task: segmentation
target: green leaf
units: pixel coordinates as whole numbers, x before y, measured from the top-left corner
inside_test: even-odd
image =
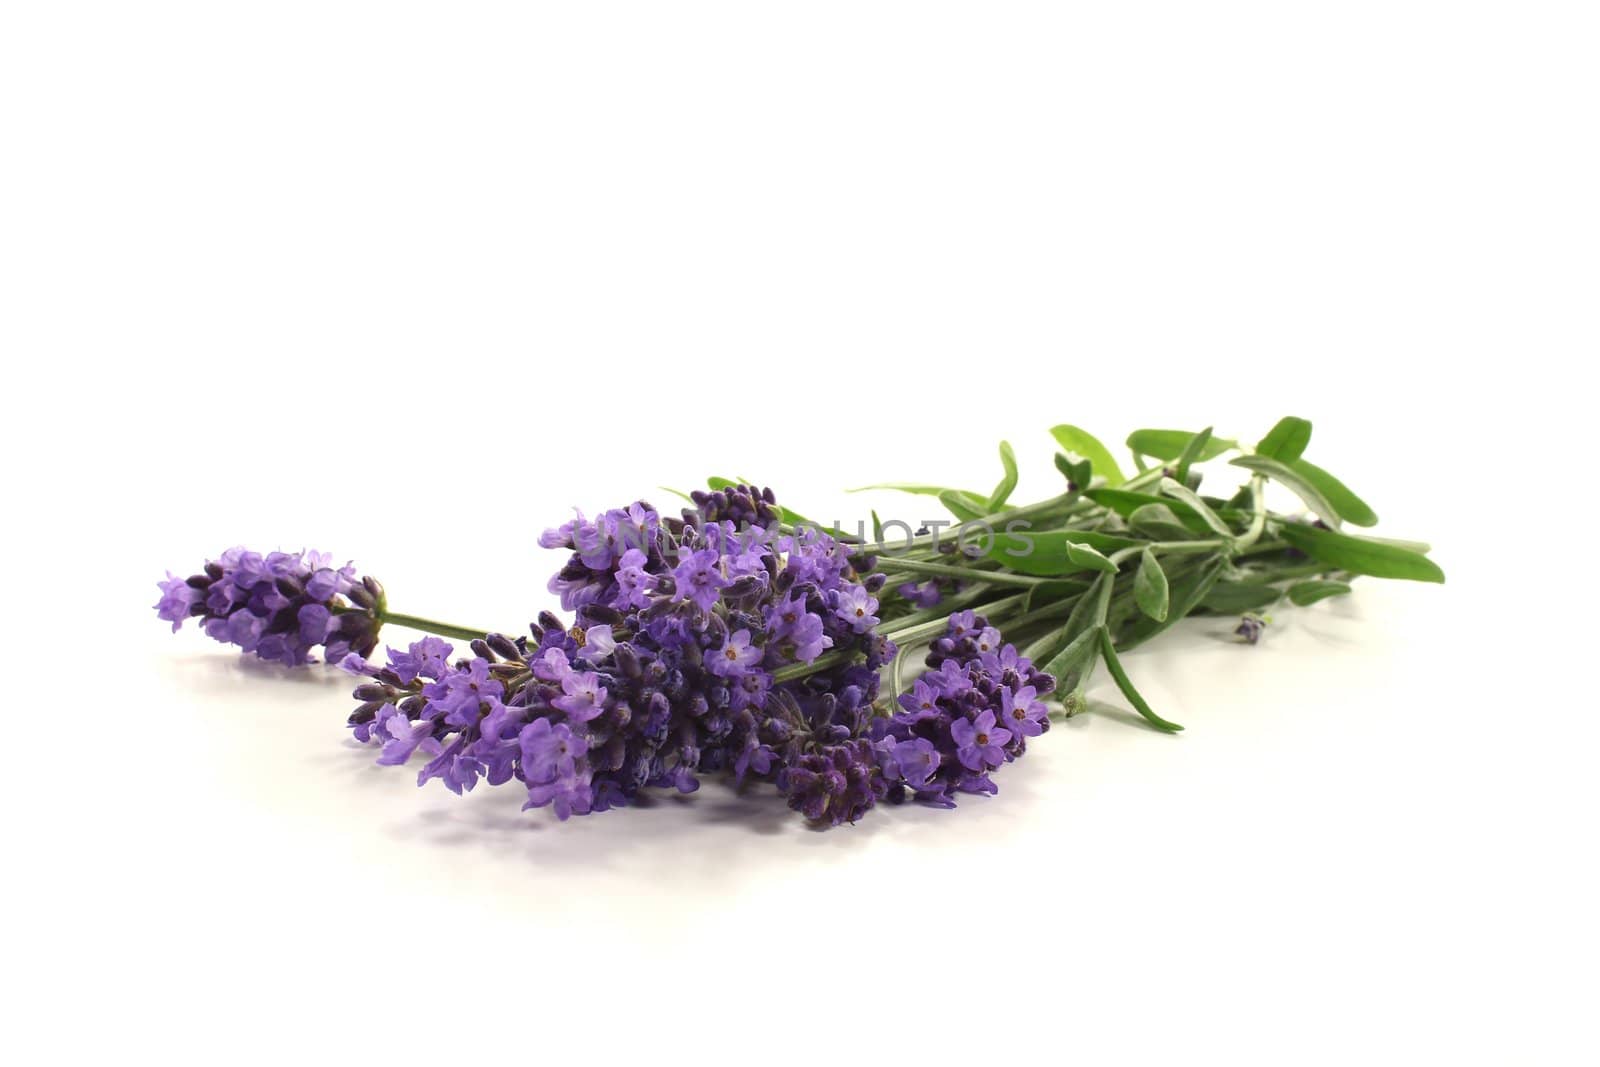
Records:
[[[988,500],[987,513],[999,512],[1018,483],[1018,467],[1013,447],[1006,441],[1001,441],[999,449],[1004,471],[1003,476]]]
[[[1200,496],[1185,486],[1169,478],[1162,478],[1160,484],[1161,492],[1193,510],[1210,529],[1221,536],[1230,539],[1235,535],[1230,527],[1210,508]]]
[[[1065,451],[1089,461],[1093,472],[1104,478],[1107,486],[1116,487],[1126,480],[1114,458],[1106,446],[1090,433],[1078,427],[1068,424],[1062,424],[1052,428],[1050,432],[1060,447]],[[1085,479],[1077,484],[1087,488],[1088,483]]]
[[[1082,459],[1075,461],[1065,454],[1058,451],[1053,457],[1055,465],[1069,483],[1069,489],[1081,490],[1088,487],[1092,478],[1092,466],[1090,460]]]
[[[1333,475],[1302,458],[1297,458],[1288,464],[1304,479],[1318,490],[1346,522],[1359,527],[1370,527],[1376,525],[1378,518],[1371,508]]]
[[[1176,467],[1175,480],[1181,483],[1187,484],[1189,470],[1192,464],[1196,461],[1212,437],[1213,427],[1207,427],[1192,437],[1180,455]]]
[[[1129,527],[1133,532],[1155,540],[1178,541],[1191,539],[1192,528],[1184,524],[1167,504],[1156,502],[1137,507],[1127,517]]]
[[[1281,591],[1270,585],[1238,582],[1217,582],[1201,600],[1201,606],[1222,614],[1237,614],[1256,610],[1276,603],[1282,595]]]
[[[1175,430],[1143,429],[1130,434],[1126,443],[1133,452],[1163,460],[1173,460],[1180,456],[1195,434],[1187,431]],[[1238,446],[1236,441],[1212,437],[1204,445],[1196,462],[1204,462]]]
[[[692,504],[693,500],[689,494],[671,487],[665,486],[659,486],[661,490],[674,495]]]
[[[958,490],[946,490],[938,494],[938,499],[951,513],[964,522],[968,522],[983,518],[988,514],[985,500],[970,493]]]
[[[1134,686],[1121,664],[1108,631],[1102,628],[1099,632],[1102,657],[1119,688],[1138,713],[1157,729],[1169,733],[1181,731],[1183,726],[1168,721],[1157,715]]]
[[[1137,606],[1144,614],[1158,622],[1165,621],[1169,608],[1169,589],[1167,577],[1159,561],[1151,549],[1146,548],[1142,553],[1134,581],[1134,595]]]
[[[1257,455],[1236,457],[1230,463],[1275,480],[1295,493],[1319,518],[1336,527],[1340,524],[1341,518],[1340,514],[1315,485],[1308,481],[1295,469],[1277,460]]]
[[[1351,593],[1351,586],[1347,583],[1329,580],[1312,580],[1300,582],[1289,587],[1288,596],[1292,603],[1301,606],[1306,606],[1327,598]]]
[[[1066,575],[1091,570],[1105,573],[1104,566],[1111,563],[1103,554],[1139,545],[1139,540],[1094,531],[1058,530],[1039,532],[996,533],[988,556],[1011,570],[1028,575],[1049,577]],[[1104,563],[1094,563],[1083,549],[1088,549]],[[981,572],[976,572],[973,579],[981,581]]]
[[[1126,518],[1130,517],[1137,510],[1148,505],[1165,505],[1165,501],[1158,495],[1120,489],[1098,488],[1089,490],[1083,494],[1088,499],[1109,509]]]
[[[1118,570],[1117,565],[1097,550],[1085,544],[1079,544],[1069,540],[1064,540],[1063,547],[1068,560],[1081,569],[1092,570],[1115,575]]]
[[[1071,641],[1042,668],[1056,678],[1059,690],[1071,690],[1077,688],[1087,672],[1091,668],[1098,653],[1098,627],[1086,630]]]
[[[1146,618],[1138,619],[1123,633],[1121,642],[1125,651],[1162,633],[1193,612],[1222,574],[1227,562],[1226,557],[1220,553],[1170,581],[1170,605],[1167,619],[1159,623]]]
[[[1130,491],[1123,489],[1100,489],[1091,490],[1084,494],[1090,500],[1113,511],[1131,521],[1134,514],[1144,508],[1153,505],[1165,508],[1193,532],[1207,534],[1211,532],[1210,526],[1201,515],[1186,503],[1157,495]],[[1237,518],[1241,514],[1235,510],[1227,512],[1227,517]]]
[[[1437,582],[1445,581],[1443,570],[1421,553],[1388,542],[1345,534],[1300,524],[1286,523],[1279,528],[1279,536],[1294,547],[1334,568],[1375,577]]]
[[[1310,441],[1313,425],[1307,420],[1290,416],[1281,419],[1256,447],[1257,454],[1288,464],[1299,458]]]
[[[873,529],[873,542],[881,544],[883,541],[883,526],[880,518],[875,509],[870,511]]]

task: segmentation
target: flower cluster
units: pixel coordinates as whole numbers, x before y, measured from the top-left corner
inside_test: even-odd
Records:
[[[912,799],[942,807],[953,807],[955,793],[992,794],[998,790],[990,775],[996,768],[1023,755],[1027,739],[1048,730],[1047,708],[1040,697],[1054,689],[1055,678],[1035,667],[981,617],[967,610],[950,616],[945,634],[933,643],[926,661],[929,668],[900,699],[901,710],[890,718],[874,720],[872,732],[890,801]]]
[[[416,643],[380,668],[355,655],[345,665],[371,679],[355,691],[362,704],[350,718],[358,739],[381,745],[380,763],[405,763],[418,749],[430,757],[418,782],[437,777],[459,794],[483,778],[496,785],[516,779],[527,789],[527,807],[551,807],[560,818],[623,806],[647,787],[694,791],[704,771],[775,781],[799,811],[830,824],[857,816],[887,789],[867,735],[881,667],[896,651],[875,629],[882,576],[863,574],[872,563],[818,530],[780,531],[775,505],[770,490],[734,487],[701,497],[681,519],[665,519],[643,501],[590,519],[581,514],[542,536],[540,544],[572,553],[549,586],[576,619],[570,628],[546,612],[523,639],[494,635],[472,643],[473,656],[450,664],[451,647],[434,637]],[[785,681],[780,672],[810,663],[819,669]]]
[[[382,612],[383,588],[372,578],[357,579],[353,566],[334,567],[328,554],[310,551],[258,553],[236,546],[205,565],[203,572],[186,579],[171,575],[159,585],[162,595],[154,609],[177,631],[188,618],[195,617],[207,635],[268,660],[295,666],[311,662],[311,651],[322,645],[330,663],[353,653],[366,656],[375,646]]]

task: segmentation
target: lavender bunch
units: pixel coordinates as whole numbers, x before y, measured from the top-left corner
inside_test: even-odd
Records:
[[[362,678],[349,726],[388,766],[423,759],[418,784],[437,778],[455,793],[517,781],[529,808],[550,807],[560,819],[627,806],[649,788],[693,792],[708,773],[772,785],[802,816],[824,827],[857,820],[882,801],[953,807],[957,795],[996,793],[993,775],[1049,727],[1049,713],[1081,714],[1091,674],[1102,664],[1136,710],[1158,731],[1182,729],[1154,713],[1129,678],[1118,655],[1193,615],[1234,615],[1242,642],[1258,643],[1274,604],[1306,605],[1348,592],[1356,575],[1443,581],[1425,545],[1356,536],[1341,528],[1376,523],[1370,508],[1332,475],[1302,458],[1312,427],[1287,417],[1253,448],[1203,432],[1140,430],[1128,439],[1139,472],[1126,477],[1103,444],[1076,426],[1054,427],[1066,492],[1030,505],[1010,506],[1018,468],[1009,444],[1001,444],[1002,480],[989,495],[924,485],[896,487],[934,496],[953,515],[893,538],[874,515],[873,538],[820,529],[780,506],[771,491],[716,478],[678,518],[664,517],[644,501],[545,531],[539,544],[569,553],[548,586],[572,620],[544,612],[524,636],[512,637],[390,612],[379,584],[314,553],[259,555],[235,548],[194,577],[164,581],[157,612],[175,628],[195,616],[210,635],[268,659],[300,665],[317,649]],[[1230,453],[1251,479],[1228,496],[1203,495],[1201,465]],[[369,663],[382,623],[397,622],[433,634]],[[1299,494],[1310,516],[1267,510],[1262,489],[1270,478]],[[470,654],[459,657],[443,637],[466,638]]]

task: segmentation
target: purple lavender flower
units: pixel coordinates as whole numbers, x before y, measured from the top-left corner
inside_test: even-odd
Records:
[[[440,779],[448,789],[458,795],[471,791],[486,770],[485,765],[474,757],[463,753],[464,739],[458,738],[456,742],[441,752],[419,772],[418,781],[419,786],[434,778]]]
[[[943,597],[937,580],[931,580],[923,584],[913,582],[903,583],[897,587],[897,591],[903,599],[919,609],[928,609],[937,605]]]
[[[966,767],[975,772],[982,772],[999,766],[1007,759],[1003,746],[1012,738],[1009,731],[996,725],[995,711],[985,709],[972,722],[962,717],[951,722],[951,735],[956,747],[957,756]]]
[[[1025,753],[1026,739],[1049,728],[1045,706],[1037,696],[1054,688],[1054,678],[1038,670],[1009,643],[994,647],[996,634],[981,617],[963,611],[949,618],[944,636],[934,641],[927,658],[929,668],[899,700],[901,710],[889,719],[876,719],[871,728],[892,802],[909,799],[940,807],[953,807],[955,793],[992,794],[997,788],[989,772]]]
[[[373,578],[357,579],[352,565],[334,569],[327,554],[312,552],[260,554],[236,546],[206,564],[202,572],[183,580],[168,573],[168,580],[158,583],[162,595],[154,609],[176,632],[188,618],[195,617],[207,635],[263,658],[295,666],[310,662],[312,650],[322,647],[329,662],[339,662],[352,653],[365,658],[375,647],[383,609],[383,590]]]
[[[599,675],[593,672],[570,672],[561,681],[563,695],[551,700],[552,706],[565,713],[571,721],[578,723],[588,722],[602,713],[607,696],[607,689],[599,683]]]
[[[932,742],[924,738],[919,737],[894,743],[886,762],[886,770],[913,790],[927,790],[940,766],[941,758],[938,749]]]
[[[876,752],[867,741],[858,740],[825,747],[816,753],[802,755],[779,775],[779,786],[786,794],[789,806],[814,821],[836,826],[844,822],[855,822],[887,792],[887,786],[877,762]]]
[[[833,612],[846,621],[856,633],[863,633],[876,626],[879,620],[875,614],[879,602],[861,586],[852,586],[840,592],[837,597]]]
[[[454,648],[442,638],[430,636],[411,644],[403,653],[389,649],[389,666],[405,684],[409,684],[420,675],[435,678],[441,676],[447,668],[448,660]]]
[[[915,744],[904,747],[907,766],[891,784],[880,762],[894,748],[870,737],[881,669],[896,651],[874,628],[882,577],[857,570],[870,564],[817,530],[775,536],[740,524],[777,515],[771,492],[741,487],[705,497],[705,510],[664,521],[646,503],[604,513],[592,522],[580,515],[540,538],[543,545],[571,550],[550,586],[576,615],[570,623],[544,613],[523,639],[492,635],[473,643],[474,658],[450,665],[447,652],[413,646],[380,667],[353,656],[349,666],[363,676],[351,724],[358,739],[428,751],[431,758],[418,780],[437,778],[454,791],[467,792],[481,776],[496,785],[515,780],[527,788],[526,807],[550,807],[560,819],[623,807],[647,789],[695,790],[706,771],[776,783],[794,808],[827,825],[858,818],[891,789],[927,785],[929,793],[956,789]],[[774,672],[813,660],[831,648],[841,660],[802,678],[778,683]]]
[[[204,589],[191,584],[189,580],[175,576],[169,571],[167,581],[158,583],[163,595],[155,607],[161,619],[172,622],[172,631],[177,632],[192,613],[191,609],[203,604],[205,597]]]
[[[417,748],[432,740],[433,726],[431,722],[411,722],[398,708],[390,705],[378,717],[378,730],[384,746],[377,761],[381,765],[400,765],[406,763]]]
[[[673,572],[678,598],[692,602],[703,611],[708,611],[718,600],[720,590],[730,584],[721,572],[721,557],[715,549],[704,549],[699,551],[688,553],[682,562]]]
[[[473,660],[461,669],[446,672],[435,682],[423,688],[422,693],[427,697],[432,714],[441,717],[448,724],[458,726],[473,725],[505,695],[502,683],[490,677],[487,663],[482,658]]]
[[[526,776],[532,783],[547,783],[572,778],[576,773],[577,760],[587,752],[587,745],[583,738],[574,734],[567,724],[552,724],[549,719],[539,718],[522,729],[519,741],[522,753],[522,765]]]
[[[1031,737],[1040,735],[1048,726],[1048,712],[1043,702],[1038,700],[1036,690],[1031,686],[1024,686],[1014,691],[1008,688],[1001,690],[1002,710],[1000,721],[1010,732],[1012,737]]]
[[[751,632],[747,629],[741,629],[730,635],[724,645],[709,656],[708,665],[712,673],[729,678],[739,678],[762,659],[762,649],[751,644]]]
[[[1247,613],[1242,616],[1238,625],[1233,632],[1245,642],[1254,645],[1258,643],[1269,620],[1264,617],[1254,613]]]

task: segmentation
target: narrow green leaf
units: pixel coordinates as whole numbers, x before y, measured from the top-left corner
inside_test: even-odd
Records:
[[[1355,526],[1368,527],[1376,525],[1378,518],[1371,508],[1333,475],[1302,458],[1297,458],[1288,464],[1303,478],[1317,489],[1345,521]]]
[[[1099,564],[1081,562],[1084,558],[1081,548],[1091,549],[1098,556],[1141,544],[1138,540],[1094,531],[1057,530],[1037,532],[996,533],[988,556],[1004,565],[1007,569],[1029,575],[1051,577],[1078,573],[1088,570],[1103,571]],[[1068,551],[1069,544],[1079,549],[1076,559]],[[981,580],[981,575],[975,575],[975,580]]]
[[[1167,503],[1158,495],[1120,489],[1096,488],[1083,493],[1086,498],[1109,509],[1126,518],[1131,516],[1136,510],[1149,505],[1163,505]]]
[[[938,499],[951,513],[964,522],[979,520],[989,513],[986,509],[986,500],[968,492],[957,490],[946,490],[938,494]]]
[[[1281,419],[1256,447],[1256,453],[1283,463],[1291,463],[1302,455],[1310,440],[1312,432],[1312,424],[1307,420],[1290,416]]]
[[[1001,440],[999,448],[1000,456],[1003,465],[1004,475],[989,498],[986,514],[992,514],[1000,511],[1017,485],[1019,476],[1018,467],[1014,451],[1009,442]]]
[[[1334,568],[1375,577],[1437,582],[1445,581],[1443,571],[1424,555],[1392,543],[1340,533],[1300,524],[1286,523],[1279,528],[1279,536],[1296,548]]]
[[[883,526],[880,518],[875,509],[870,511],[873,529],[873,541],[880,544],[884,541],[883,532]]]
[[[1165,508],[1192,531],[1208,535],[1212,531],[1208,523],[1200,514],[1185,502],[1153,494],[1134,492],[1123,489],[1100,489],[1091,490],[1084,494],[1090,500],[1113,511],[1131,521],[1134,514],[1147,506],[1156,505]],[[1219,515],[1225,520],[1244,520],[1243,512],[1225,507]]]
[[[1119,486],[1126,480],[1113,456],[1103,443],[1087,431],[1069,424],[1062,424],[1052,428],[1050,432],[1063,451],[1076,455],[1089,462],[1094,473],[1105,479],[1106,485],[1112,487]],[[1087,480],[1078,484],[1087,488]]]
[[[1300,582],[1289,587],[1288,596],[1292,603],[1301,606],[1306,606],[1327,598],[1351,593],[1351,586],[1347,583],[1328,580],[1312,580]]]
[[[1134,581],[1134,593],[1136,604],[1144,614],[1158,622],[1165,621],[1169,608],[1169,587],[1166,575],[1159,561],[1151,549],[1146,548],[1142,553]]]
[[[1173,430],[1141,429],[1129,435],[1126,444],[1134,453],[1164,460],[1173,460],[1180,456],[1195,435],[1189,431]],[[1196,462],[1204,462],[1237,447],[1237,441],[1212,437],[1205,444]]]
[[[1102,628],[1099,632],[1102,658],[1124,696],[1128,699],[1136,711],[1158,730],[1170,733],[1181,731],[1183,726],[1168,721],[1157,715],[1134,686],[1121,664],[1108,631]]]
[[[692,504],[693,500],[689,494],[671,487],[665,486],[659,486],[661,490],[674,495]]]
[[[1239,582],[1218,582],[1207,592],[1200,605],[1219,614],[1237,614],[1260,609],[1275,603],[1282,597],[1281,591],[1270,585]]]
[[[1307,480],[1294,468],[1277,460],[1258,455],[1236,457],[1229,463],[1263,475],[1280,483],[1300,497],[1310,510],[1330,525],[1337,527],[1342,519],[1339,512],[1314,484]]]
[[[1191,527],[1184,524],[1166,503],[1150,503],[1134,509],[1127,517],[1128,525],[1133,532],[1152,539],[1169,541],[1190,539],[1192,532]]]
[[[1098,653],[1098,628],[1091,628],[1083,632],[1071,641],[1042,668],[1057,679],[1059,690],[1066,690],[1076,688],[1087,668],[1091,667]]]
[[[1200,496],[1185,486],[1169,478],[1161,478],[1160,487],[1162,493],[1186,505],[1196,513],[1213,532],[1230,539],[1234,536],[1233,531],[1211,508]]]
[[[1213,427],[1207,427],[1192,437],[1180,455],[1176,467],[1175,480],[1181,483],[1187,484],[1189,470],[1192,464],[1196,461],[1212,437]]]
[[[1401,548],[1425,555],[1431,552],[1432,546],[1428,543],[1408,540],[1387,538],[1373,535],[1362,535],[1365,540]]]
[[[1092,570],[1115,575],[1118,570],[1117,565],[1093,547],[1064,539],[1063,546],[1068,560],[1081,569]]]

